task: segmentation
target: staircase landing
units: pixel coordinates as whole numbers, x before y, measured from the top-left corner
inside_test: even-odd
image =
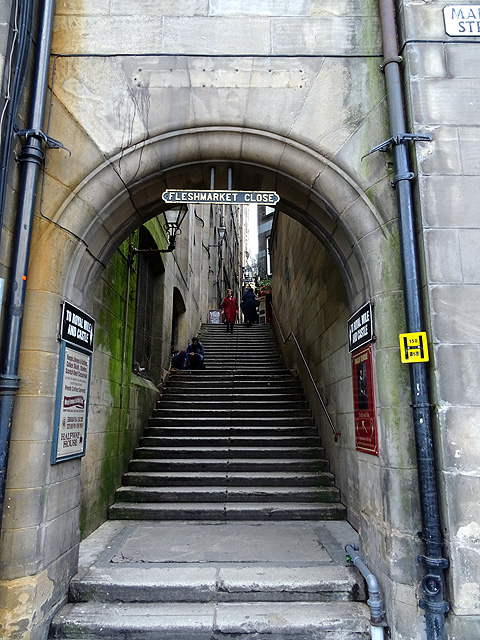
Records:
[[[55,620],[55,638],[91,638],[173,640],[267,639],[324,640],[362,640],[368,638],[368,609],[360,600],[364,599],[363,585],[355,568],[345,564],[344,544],[358,540],[355,531],[345,522],[186,522],[108,521],[81,544],[79,573],[71,585],[71,599],[76,601],[64,607]]]

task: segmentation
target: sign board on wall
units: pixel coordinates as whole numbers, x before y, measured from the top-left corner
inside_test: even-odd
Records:
[[[91,355],[68,346],[62,342],[58,380],[54,435],[54,446],[52,450],[52,464],[75,457],[83,456],[85,453],[88,401],[90,381]]]
[[[94,320],[86,313],[67,302],[63,302],[60,333],[61,343],[57,388],[53,438],[51,458],[51,464],[85,455],[88,406],[91,370],[91,354],[93,347]]]
[[[370,302],[368,302],[355,312],[349,319],[347,323],[349,350],[351,352],[372,341],[374,337],[373,330],[373,319],[372,306]]]
[[[209,313],[209,323],[212,324],[221,324],[221,310],[210,310]]]
[[[76,346],[91,352],[93,351],[94,319],[83,311],[64,300],[62,311],[62,315],[60,335],[60,339],[70,343]]]
[[[224,191],[218,190],[180,190],[168,189],[162,195],[163,201],[169,203],[230,204],[257,204],[274,205],[278,202],[280,198],[276,192],[270,191],[238,191],[228,190]]]
[[[459,36],[464,37],[480,36],[480,5],[468,5],[462,4],[460,5],[448,5],[443,8],[444,21],[445,25],[445,31],[447,35],[455,37]]]
[[[351,354],[354,403],[355,437],[356,449],[363,452],[378,456],[378,439],[376,415],[376,407],[373,368],[373,357],[372,344],[362,348]]]

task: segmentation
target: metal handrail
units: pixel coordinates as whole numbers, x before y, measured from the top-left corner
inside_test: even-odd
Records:
[[[295,332],[290,332],[286,339],[284,337],[280,323],[274,309],[273,305],[271,305],[272,312],[280,333],[284,345],[292,338],[293,338],[314,388],[330,426],[334,434],[334,441],[338,443],[338,438],[341,434],[335,427],[329,414],[325,404],[305,358],[302,350],[294,333]]]

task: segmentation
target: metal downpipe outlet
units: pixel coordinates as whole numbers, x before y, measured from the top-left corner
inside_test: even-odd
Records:
[[[345,549],[347,555],[351,561],[358,569],[366,581],[368,590],[368,598],[367,603],[370,609],[370,631],[372,640],[384,640],[384,630],[387,626],[383,601],[381,597],[377,579],[371,572],[363,560],[358,554],[359,546],[356,544],[346,544]]]
[[[432,429],[430,410],[431,406],[425,361],[409,364],[419,487],[419,492],[422,520],[422,534],[425,552],[418,560],[425,570],[422,586],[424,597],[418,602],[425,612],[427,640],[444,640],[445,617],[450,605],[444,601],[444,571],[448,566],[448,560],[442,557],[442,542]],[[379,0],[384,59],[383,68],[385,76],[391,135],[393,140],[394,178],[396,193],[404,289],[405,310],[407,331],[414,333],[424,331],[421,307],[420,284],[411,182],[415,174],[409,171],[407,141],[402,135],[407,134],[404,112],[404,103],[395,18],[394,0]]]

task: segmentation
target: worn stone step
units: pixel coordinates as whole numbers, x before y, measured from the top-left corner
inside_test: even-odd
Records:
[[[203,396],[189,397],[188,402],[195,406],[195,410],[199,410],[218,411],[218,410],[239,412],[245,410],[246,405],[249,411],[258,413],[260,409],[263,415],[267,414],[271,416],[270,411],[294,411],[298,414],[301,411],[305,411],[311,413],[305,400],[297,400],[284,398],[271,400],[264,397],[260,399],[252,399],[246,394],[242,400],[236,396],[224,396],[219,399],[218,396]],[[154,411],[153,416],[162,416],[162,412],[167,410],[185,410],[185,398],[177,401],[165,398]]]
[[[117,502],[109,508],[109,517],[114,519],[167,520],[192,520],[203,521],[212,520],[225,522],[245,520],[252,521],[333,520],[344,519],[346,515],[346,508],[340,503],[307,503],[297,502],[253,502],[229,503],[225,502],[215,503],[211,502],[179,503],[174,504],[157,502],[153,503],[139,503]]]
[[[231,388],[214,389],[204,393],[194,391],[189,393],[188,398],[188,402],[228,402],[241,403],[248,402],[252,405],[257,406],[268,405],[278,403],[301,403],[306,401],[303,393],[295,391],[284,391],[281,393],[277,393],[272,389],[270,393],[257,393],[246,390],[243,394]],[[180,403],[185,404],[186,399],[184,394],[178,393],[174,393],[168,388],[162,396],[162,400],[158,400],[157,405],[163,405],[168,406],[168,403]]]
[[[157,446],[143,446],[136,449],[134,453],[134,459],[157,459],[162,460],[180,458],[190,458],[218,460],[225,460],[265,458],[278,460],[279,465],[283,464],[284,459],[293,458],[300,459],[323,458],[324,454],[323,448],[317,447],[260,447],[256,446],[244,447],[227,446],[223,447],[202,446],[179,446],[175,447]]]
[[[254,438],[250,436],[245,437],[239,436],[206,437],[200,438],[196,437],[192,437],[188,439],[184,437],[142,437],[139,443],[140,447],[199,447],[264,447],[268,448],[273,447],[320,447],[320,439],[316,437],[295,437],[291,436],[283,437],[278,436],[270,437],[258,436]]]
[[[172,379],[178,379],[185,378],[202,380],[214,377],[238,380],[248,380],[253,376],[258,379],[291,378],[295,378],[290,370],[284,367],[282,362],[282,367],[276,367],[260,366],[253,371],[247,367],[242,368],[234,365],[227,367],[222,371],[209,372],[202,369],[195,370],[179,369],[172,373]]]
[[[159,488],[155,487],[120,487],[116,493],[116,500],[120,502],[156,502],[160,503],[211,502],[293,502],[298,501],[302,502],[329,503],[340,502],[340,492],[334,487],[325,488],[281,487],[247,487],[211,487],[206,485],[201,487],[180,488],[176,487]]]
[[[337,602],[360,601],[364,596],[363,586],[356,571],[351,567],[332,565],[298,566],[281,566],[257,565],[252,567],[204,566],[160,567],[155,564],[146,570],[135,566],[110,563],[102,567],[91,567],[85,575],[75,577],[70,584],[70,600],[76,602],[87,602],[91,600],[98,602],[185,602],[286,601],[332,601]]]
[[[281,465],[277,459],[254,459],[250,458],[229,460],[188,459],[157,460],[153,459],[134,459],[129,462],[129,471],[196,471],[202,473],[206,471],[234,471],[238,472],[255,471],[276,471],[281,467],[282,471],[328,471],[329,464],[327,460],[305,459],[283,459]]]
[[[227,415],[213,415],[193,417],[194,416],[164,417],[151,417],[148,423],[148,427],[178,426],[188,428],[213,427],[217,426],[254,428],[261,429],[275,428],[285,426],[297,427],[314,425],[313,417],[305,416],[296,417],[292,416],[264,417],[255,412],[252,412],[256,414],[250,417]]]
[[[252,408],[246,408],[242,406],[235,407],[229,404],[226,408],[222,404],[217,408],[210,407],[204,408],[200,408],[196,405],[185,406],[185,402],[183,408],[168,408],[160,407],[156,409],[151,419],[164,418],[184,418],[192,421],[198,418],[221,419],[241,419],[251,424],[257,421],[261,421],[287,418],[296,420],[307,417],[311,417],[311,411],[307,408],[277,408],[265,407],[260,413],[258,409]]]
[[[229,470],[222,471],[205,471],[200,476],[197,472],[191,471],[176,472],[172,471],[129,471],[123,475],[123,485],[148,486],[182,486],[187,487],[209,485],[243,487],[272,486],[284,487],[297,486],[301,487],[318,486],[328,487],[333,486],[334,476],[328,471],[301,472],[289,471],[273,471],[266,473],[261,471],[241,472],[233,472]]]
[[[276,398],[283,395],[286,398],[302,396],[303,392],[298,384],[281,385],[275,384],[260,387],[252,383],[250,386],[221,384],[200,385],[186,384],[179,385],[168,384],[162,393],[162,398],[168,399],[170,395],[175,395],[183,397],[184,401],[188,401],[186,396],[194,395],[209,396],[213,398],[225,396],[232,398],[247,399],[251,396],[261,396],[267,400]]]
[[[292,425],[254,426],[238,425],[221,421],[221,424],[213,425],[187,426],[181,423],[172,425],[169,421],[159,424],[155,422],[151,423],[145,428],[144,433],[146,437],[182,437],[186,439],[204,437],[232,437],[237,436],[254,438],[261,437],[285,437],[289,436],[300,437],[316,437],[317,433],[315,428],[312,424],[302,425]]]

